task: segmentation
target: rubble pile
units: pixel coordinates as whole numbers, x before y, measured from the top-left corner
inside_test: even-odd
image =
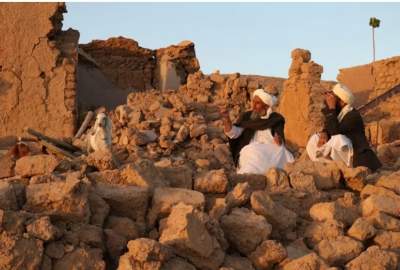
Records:
[[[141,91],[155,88],[160,90],[164,89],[160,85],[168,76],[163,69],[165,64],[169,64],[174,66],[166,68],[175,71],[179,80],[178,86],[185,83],[188,75],[199,70],[200,66],[195,54],[194,43],[189,41],[184,41],[178,44],[167,47],[154,50],[140,47],[138,42],[134,40],[119,36],[121,37],[110,38],[106,40],[95,40],[87,44],[80,45],[80,49],[92,57],[102,70],[118,87],[135,91]]]
[[[219,90],[213,87],[218,74],[207,76],[196,72],[188,77],[188,84],[176,91],[152,91],[130,94],[126,103],[107,113],[113,122],[113,155],[118,161],[118,165],[106,166],[102,163],[89,162],[88,156],[96,154],[99,160],[110,158],[96,152],[70,159],[41,150],[32,142],[28,144],[30,150],[17,155],[11,151],[0,158],[0,217],[1,269],[204,269],[208,270],[275,269],[363,269],[368,266],[383,269],[396,269],[399,264],[400,236],[400,162],[397,142],[381,146],[378,153],[389,162],[377,173],[371,174],[366,167],[346,168],[342,163],[315,163],[302,156],[283,170],[272,168],[264,175],[236,175],[226,138],[223,133],[218,109],[227,92],[225,87]],[[242,106],[233,91],[229,102],[224,102],[231,109]],[[81,147],[90,130],[80,138],[71,141]]]
[[[60,134],[44,133],[17,125],[16,129],[29,137],[0,139],[0,269],[157,270],[269,270],[378,269],[397,270],[400,264],[400,142],[391,140],[376,149],[384,165],[378,172],[372,173],[365,167],[347,168],[344,164],[331,161],[311,162],[301,149],[309,135],[318,129],[322,121],[319,112],[323,105],[322,94],[331,84],[321,81],[322,66],[312,62],[309,50],[294,49],[287,82],[277,78],[214,73],[206,75],[200,71],[192,43],[187,42],[155,51],[140,48],[137,42],[117,38],[104,41],[96,41],[82,47],[107,74],[121,86],[148,89],[129,93],[125,102],[114,109],[97,108],[95,120],[87,116],[84,121],[90,127],[86,132],[84,127],[73,137],[74,125],[70,123],[60,131],[66,138],[59,140]],[[60,25],[65,6],[61,4],[45,5],[45,30],[36,45],[26,48],[32,55],[25,58],[16,52],[17,60],[2,67],[0,86],[9,91],[0,101],[6,105],[9,100],[30,101],[29,113],[37,105],[25,83],[34,86],[35,93],[50,88],[49,101],[57,92],[56,102],[47,104],[48,112],[63,113],[66,105],[68,117],[75,113],[75,104],[64,102],[74,100],[77,48],[77,33],[72,30],[61,32]],[[220,107],[227,107],[232,120],[250,107],[252,94],[258,87],[280,97],[279,111],[285,116],[287,141],[294,146],[296,161],[282,169],[271,168],[263,175],[237,174],[222,125]],[[35,54],[54,56],[48,65],[38,66]],[[33,129],[63,123],[44,118]],[[27,15],[36,10],[38,4],[31,4],[25,10]],[[18,81],[19,75],[23,76],[22,85],[7,82]],[[104,126],[104,133],[96,133],[96,126]],[[172,82],[180,85],[172,90],[167,87]],[[0,14],[15,7],[7,4]],[[94,148],[98,140],[103,143],[101,149]],[[22,69],[13,74],[13,64]],[[22,112],[14,118],[19,121],[26,112]],[[128,73],[130,67],[139,72]],[[8,113],[15,109],[6,107]],[[6,44],[14,44],[16,38]]]

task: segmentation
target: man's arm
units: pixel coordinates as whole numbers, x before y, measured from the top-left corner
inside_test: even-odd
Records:
[[[223,122],[224,128],[224,132],[226,136],[227,136],[231,139],[235,139],[237,138],[243,133],[244,129],[244,128],[234,125],[233,125],[231,120],[230,119],[229,114],[225,108],[221,108],[220,114],[221,114]],[[243,119],[244,115],[243,113],[240,117],[239,122]]]
[[[336,110],[334,109],[326,109],[325,114],[325,129],[330,136],[340,134],[339,126],[339,122],[337,118]]]
[[[238,127],[234,125],[232,125],[230,130],[228,131],[226,131],[224,130],[225,135],[231,139],[235,139],[237,138],[243,133],[244,129],[240,127]]]
[[[339,124],[336,113],[331,111],[332,110],[327,110],[329,111],[325,114],[326,120],[325,127],[327,132],[331,136],[339,134],[347,134],[353,131],[353,130],[362,129],[362,121],[361,117],[358,113],[353,111],[349,112],[346,116],[345,121],[343,121]]]

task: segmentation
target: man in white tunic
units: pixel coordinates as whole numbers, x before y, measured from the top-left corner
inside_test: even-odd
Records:
[[[269,94],[262,89],[258,89],[253,93],[252,104],[252,111],[245,112],[239,118],[237,123],[233,125],[226,110],[221,112],[223,117],[225,134],[230,138],[229,143],[238,174],[265,174],[267,170],[273,167],[279,168],[283,168],[287,162],[294,162],[293,155],[285,148],[284,127],[285,120],[281,114],[272,111],[272,107],[276,104],[276,97]]]

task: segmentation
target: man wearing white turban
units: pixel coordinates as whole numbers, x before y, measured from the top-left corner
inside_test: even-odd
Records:
[[[314,134],[310,139],[307,145],[307,151],[311,159],[315,161],[320,158],[329,157],[334,160],[342,160],[347,166],[351,167],[364,166],[370,168],[372,172],[382,166],[375,153],[372,151],[366,138],[364,124],[360,113],[352,106],[354,102],[354,97],[351,91],[345,86],[341,84],[336,84],[331,92],[327,92],[325,99],[326,107],[323,111],[325,118],[325,124],[324,131],[320,134]]]
[[[287,162],[294,162],[293,155],[285,148],[284,125],[285,121],[282,115],[272,111],[272,107],[277,103],[276,97],[269,94],[262,89],[258,89],[254,91],[252,101],[252,110],[242,114],[236,124],[233,125],[226,110],[221,112],[223,117],[225,134],[230,138],[229,143],[238,174],[265,174],[268,169],[272,167],[283,168]]]

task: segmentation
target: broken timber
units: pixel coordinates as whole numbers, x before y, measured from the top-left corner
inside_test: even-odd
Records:
[[[81,149],[66,142],[49,137],[41,133],[30,128],[27,128],[26,131],[31,135],[37,138],[40,144],[41,144],[47,148],[50,152],[58,156],[61,156],[71,160],[76,158],[77,157],[81,154]]]
[[[89,111],[86,116],[81,126],[75,136],[75,138],[80,138],[81,136],[86,130],[88,126],[94,115],[95,114],[91,111]]]

